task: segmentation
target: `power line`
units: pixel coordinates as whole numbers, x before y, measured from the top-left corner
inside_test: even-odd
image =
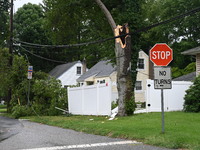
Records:
[[[63,61],[59,61],[47,58],[43,57],[44,56],[37,55],[31,52],[26,49],[20,44],[14,44],[14,46],[17,46],[21,48],[25,51],[32,55],[41,59],[42,59],[53,62],[60,63],[67,63]],[[114,58],[119,59],[120,59],[120,58],[125,56],[126,55],[121,55],[117,57]],[[26,57],[27,57],[27,56],[26,55]]]
[[[122,35],[120,36],[114,37],[103,39],[96,41],[87,42],[76,44],[60,45],[49,45],[35,44],[27,42],[15,40],[15,42],[25,44],[30,46],[34,46],[39,48],[43,47],[41,48],[68,48],[75,47],[86,46],[94,44],[99,44],[107,41],[112,40],[116,38],[122,37]],[[123,36],[125,36],[124,34]]]
[[[69,48],[73,47],[88,46],[88,45],[101,43],[112,40],[118,38],[123,37],[129,35],[133,35],[133,34],[147,31],[155,27],[172,22],[174,21],[185,17],[196,13],[200,11],[200,7],[198,7],[196,8],[191,10],[187,12],[180,15],[176,16],[164,21],[160,22],[154,24],[141,29],[139,29],[135,31],[130,33],[117,36],[103,39],[94,41],[81,43],[77,44],[60,45],[49,45],[35,44],[27,42],[15,40],[16,42],[25,44],[26,45],[37,47],[50,48]]]
[[[166,24],[174,21],[185,17],[196,13],[200,11],[200,7],[198,7],[196,8],[191,10],[187,12],[180,15],[176,16],[164,21],[160,22],[154,24],[149,26],[142,29],[137,30],[134,32],[138,32],[136,33],[147,31],[151,29],[160,25]]]
[[[25,49],[24,47],[20,46],[18,47],[20,47],[25,51],[32,55],[41,59],[53,62],[58,63],[65,63],[63,64],[67,63],[63,61],[59,61],[47,58],[43,57],[39,55],[37,55]]]

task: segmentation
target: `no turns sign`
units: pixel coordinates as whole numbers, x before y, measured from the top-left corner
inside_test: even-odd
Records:
[[[157,89],[171,89],[172,87],[171,72],[171,68],[169,67],[154,67],[154,88]]]

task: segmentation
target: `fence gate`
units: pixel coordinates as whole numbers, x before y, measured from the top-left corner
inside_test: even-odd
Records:
[[[164,89],[164,110],[167,111],[179,111],[183,110],[183,108],[185,92],[192,84],[192,82],[186,81],[172,81],[172,89]],[[161,110],[161,90],[154,89],[154,81],[152,80],[147,80],[147,84],[146,99],[146,106],[147,112],[160,112]]]

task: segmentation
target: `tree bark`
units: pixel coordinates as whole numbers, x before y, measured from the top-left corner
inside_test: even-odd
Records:
[[[115,39],[115,50],[117,69],[117,85],[119,101],[118,102],[118,115],[121,116],[125,116],[128,114],[133,114],[134,109],[132,104],[133,104],[132,80],[131,75],[131,37],[132,36],[129,35],[118,38]],[[113,31],[114,36],[125,35],[123,34],[129,33],[128,23],[122,26],[116,26],[116,24],[112,16],[108,10],[105,6],[101,1],[102,0],[95,0],[105,15]]]
[[[118,114],[120,116],[124,116],[131,113],[129,110],[132,109],[127,107],[134,107],[131,105],[129,105],[129,102],[133,100],[132,82],[131,73],[131,37],[132,36],[128,35],[127,36],[119,38],[116,39],[115,42],[116,60],[117,66],[117,86],[119,99],[118,106],[119,111]],[[115,30],[115,36],[118,36],[124,34],[129,33],[129,29],[127,24],[123,25],[125,26],[117,26],[117,28]]]

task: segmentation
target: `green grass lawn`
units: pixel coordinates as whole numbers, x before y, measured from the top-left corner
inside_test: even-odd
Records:
[[[73,129],[79,131],[93,134],[104,135],[108,136],[135,140],[140,141],[146,144],[170,148],[183,148],[199,150],[200,148],[200,113],[195,113],[173,112],[165,112],[165,132],[163,135],[161,132],[161,113],[157,113],[139,114],[133,116],[127,117],[119,117],[114,120],[110,121],[106,117],[84,116],[73,116],[67,117],[63,116],[49,117],[27,117],[33,121],[34,121],[55,126],[58,126],[64,128]]]
[[[6,105],[0,105],[0,113],[6,113],[7,112]]]

